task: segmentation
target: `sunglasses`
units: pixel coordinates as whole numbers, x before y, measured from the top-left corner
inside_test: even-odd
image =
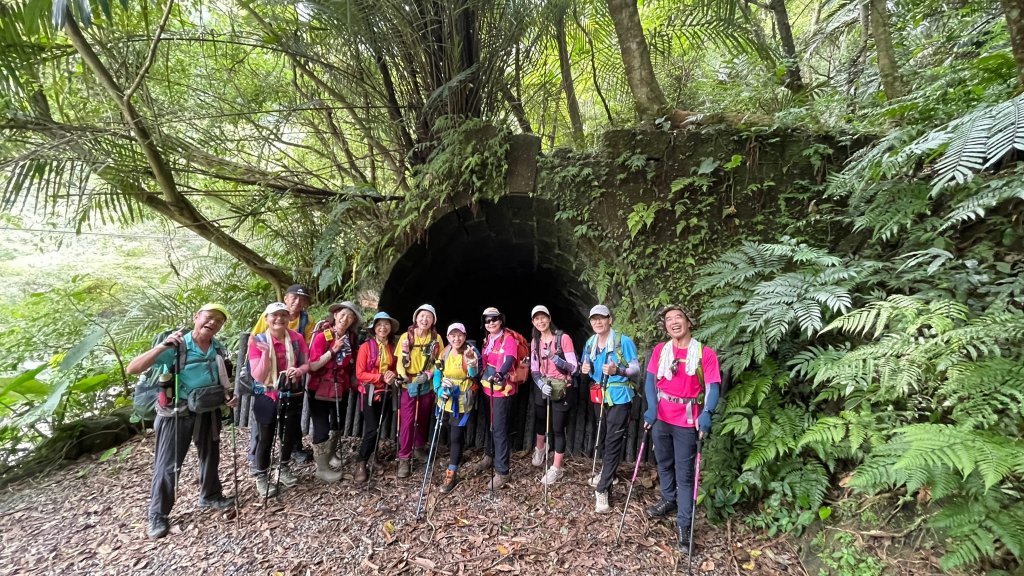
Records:
[[[500,321],[500,317],[488,317],[490,318],[485,318],[484,323],[487,324],[498,322]]]

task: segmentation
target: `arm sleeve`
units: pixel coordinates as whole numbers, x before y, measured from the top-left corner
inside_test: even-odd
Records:
[[[646,403],[646,409],[644,415],[644,419],[647,424],[653,424],[657,418],[657,398],[656,375],[649,371],[646,373],[645,386],[644,384]]]
[[[705,404],[703,408],[703,412],[713,413],[718,404],[720,396],[720,383],[715,382],[713,383],[709,383],[705,385]]]
[[[543,376],[539,371],[535,370],[531,370],[531,376],[534,383],[538,388],[542,388],[543,384]]]
[[[432,386],[434,391],[439,397],[441,394],[442,370],[435,370],[433,375],[432,382]]]
[[[565,361],[568,365],[568,369],[567,374],[571,375],[578,371],[579,365],[572,341],[571,337],[567,334],[562,334],[562,349]]]
[[[506,355],[501,367],[496,371],[503,375],[507,375],[512,368],[515,362],[515,355]]]
[[[408,338],[408,333],[403,333],[399,338],[396,348],[397,355],[398,357],[396,373],[402,378],[408,380],[406,369],[404,363],[405,356],[404,349],[404,344]]]
[[[539,343],[536,339],[530,340],[530,367],[531,375],[539,371],[539,361],[538,354],[535,353],[535,351],[539,351]],[[534,376],[535,381],[537,376]]]
[[[472,347],[477,358],[477,366],[468,368],[467,371],[467,375],[471,378],[475,378],[480,375],[480,370],[479,366],[484,361],[479,351],[474,347]]]

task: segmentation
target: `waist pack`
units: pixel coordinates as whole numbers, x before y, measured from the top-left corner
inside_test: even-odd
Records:
[[[569,384],[565,380],[554,378],[545,378],[545,381],[551,388],[550,398],[552,402],[559,402],[565,399],[566,395],[566,390]]]
[[[213,411],[218,409],[224,405],[226,401],[226,396],[223,387],[219,386],[206,386],[189,391],[187,398],[188,406],[190,411],[200,414]]]

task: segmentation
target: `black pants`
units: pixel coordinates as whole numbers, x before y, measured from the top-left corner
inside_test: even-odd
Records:
[[[556,453],[565,454],[566,439],[565,432],[568,421],[569,410],[567,405],[561,402],[557,403],[553,402],[551,406],[551,432],[554,437],[553,445]],[[546,404],[534,404],[534,433],[537,435],[546,435],[547,417],[546,412],[547,408]]]
[[[379,432],[378,428],[381,422],[381,414],[391,411],[392,394],[388,393],[384,395],[382,399],[376,400],[371,405],[367,400],[369,395],[365,394],[361,396],[363,428],[362,439],[357,460],[365,463],[373,453],[378,440]]]
[[[484,415],[490,431],[487,435],[485,445],[485,454],[493,458],[495,472],[502,475],[508,475],[510,468],[510,446],[508,430],[508,420],[513,401],[513,397],[492,397],[484,394],[481,399]]]
[[[695,479],[695,459],[697,444],[697,433],[695,428],[675,426],[659,420],[655,422],[652,432],[662,499],[669,502],[677,502],[677,525],[688,529],[695,505],[693,494]]]
[[[277,414],[269,424],[259,424],[257,436],[256,457],[256,474],[264,474],[269,470],[272,450],[275,440],[273,436],[276,427],[281,437],[280,463],[285,464],[290,463],[291,455],[297,440],[301,438],[301,419],[303,407],[303,396],[292,396],[288,398],[283,397],[278,400],[280,404],[281,421],[277,427],[275,425],[278,419]]]
[[[601,472],[601,478],[596,489],[597,492],[608,492],[612,485],[615,473],[623,457],[625,445],[627,426],[631,410],[631,403],[609,406],[605,405],[602,428],[599,432],[600,442],[603,446],[602,454],[603,464]],[[594,404],[595,416],[600,417],[601,404]]]
[[[319,444],[329,439],[330,430],[340,430],[338,415],[339,411],[343,420],[347,405],[347,397],[340,398],[336,401],[316,399],[311,397],[309,401],[309,407],[312,426],[312,444]]]
[[[157,416],[154,425],[156,436],[156,446],[149,512],[150,517],[167,517],[175,502],[175,469],[179,470],[184,460],[190,443],[194,440],[197,450],[199,462],[200,498],[209,498],[221,495],[222,487],[218,472],[220,456],[220,429],[219,410],[199,415],[189,412],[176,416]]]
[[[449,434],[450,454],[449,465],[457,468],[460,465],[464,448],[463,444],[465,435],[466,425],[458,425],[462,418],[455,418],[448,414],[449,424]]]

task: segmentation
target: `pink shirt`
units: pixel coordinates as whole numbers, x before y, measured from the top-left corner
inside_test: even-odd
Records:
[[[485,341],[484,351],[482,357],[484,370],[480,373],[485,374],[488,367],[492,367],[495,371],[500,370],[507,356],[516,356],[516,340],[508,331],[503,329],[499,338],[488,334]],[[505,387],[499,391],[493,392],[484,385],[484,393],[489,396],[500,397],[513,396],[517,390],[517,386],[513,386],[506,380]],[[514,369],[514,365],[510,370]]]
[[[551,358],[556,354],[557,348],[553,338],[551,342],[531,342],[531,371],[539,372],[543,377],[565,380],[570,380],[569,376],[559,371]],[[563,332],[561,339],[562,354],[568,363],[576,368],[576,358],[571,337]],[[533,354],[535,349],[538,354]],[[545,350],[547,354],[545,359]]]
[[[660,379],[655,383],[658,390],[675,397],[684,398],[696,398],[702,391],[697,375],[687,375],[685,370],[686,348],[674,348],[674,358],[680,361],[672,379]],[[683,427],[695,427],[697,418],[703,407],[696,404],[681,404],[661,399],[658,403],[657,415],[658,419],[673,425]],[[713,349],[704,345],[701,360],[705,384],[721,382],[718,358]],[[657,374],[660,355],[666,343],[662,342],[655,346],[647,367],[647,372]],[[691,410],[690,419],[687,418],[687,407]]]
[[[263,381],[267,374],[257,374],[254,369],[260,362],[263,353],[256,345],[256,340],[265,341],[266,333],[252,335],[248,344],[248,359],[253,378],[265,385],[276,385],[276,382],[268,383]],[[298,348],[299,354],[295,357],[296,366],[306,365],[309,354],[307,346],[302,335],[293,330],[288,330],[288,335]],[[273,338],[273,344],[276,357],[278,373],[282,373],[288,368],[286,351],[284,342]],[[266,368],[269,370],[269,363]]]
[[[319,370],[310,373],[308,388],[315,392],[317,399],[326,399],[343,398],[352,387],[356,349],[351,343],[354,339],[350,333],[350,353],[345,356],[340,364],[336,360],[337,354],[332,351],[331,356]],[[310,345],[310,358],[318,359],[331,349],[334,339],[333,331],[328,329],[316,333]],[[331,336],[331,342],[326,339],[329,332]]]

